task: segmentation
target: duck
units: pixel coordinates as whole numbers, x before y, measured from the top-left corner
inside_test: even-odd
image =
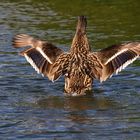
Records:
[[[129,42],[116,45],[112,45],[106,48],[102,49],[98,51],[91,51],[91,47],[88,40],[86,32],[87,24],[87,20],[85,16],[79,16],[78,19],[75,35],[74,35],[70,49],[67,53],[53,44],[47,41],[43,41],[26,34],[18,34],[13,37],[13,48],[22,48],[26,47],[26,49],[20,52],[20,55],[25,57],[26,59],[36,71],[46,77],[53,82],[57,80],[62,76],[64,76],[65,83],[64,90],[64,94],[68,96],[79,96],[86,95],[92,90],[93,82],[96,79],[101,82],[105,81],[110,78],[113,74],[117,74],[138,58],[140,54],[140,42]]]

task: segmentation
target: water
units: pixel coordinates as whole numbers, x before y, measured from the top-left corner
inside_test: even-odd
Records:
[[[75,29],[76,21],[78,15],[86,15],[88,18],[88,36],[93,50],[97,50],[106,47],[111,44],[132,41],[140,41],[140,19],[139,0],[107,0],[103,1],[97,0],[91,0],[83,1],[79,0],[75,1],[67,1],[62,0],[58,1],[28,0],[23,2],[16,0],[1,0],[0,3],[0,140],[10,140],[21,139],[25,140],[30,139],[40,140],[51,139],[69,140],[74,139],[79,140],[97,139],[103,140],[116,139],[138,140],[140,136],[140,64],[139,59],[124,71],[105,82],[101,84],[97,81],[94,82],[93,96],[81,97],[64,97],[63,92],[64,81],[62,77],[57,83],[51,83],[48,79],[36,74],[32,67],[27,63],[23,57],[18,56],[18,50],[12,48],[11,40],[14,35],[20,33],[26,33],[54,43],[59,47],[65,50],[69,49]]]

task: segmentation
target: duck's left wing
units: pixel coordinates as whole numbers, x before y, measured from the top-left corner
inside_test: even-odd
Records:
[[[95,52],[96,56],[102,65],[103,66],[102,71],[102,75],[101,73],[100,80],[101,82],[106,80],[107,78],[112,76],[113,73],[117,73],[116,74],[133,62],[139,57],[140,53],[140,42],[130,42],[132,43],[127,43],[119,45],[114,45],[110,47],[104,49],[96,53]]]
[[[26,49],[23,51],[19,53],[26,58],[26,59],[37,72],[43,74],[43,75],[48,77],[49,79],[53,81],[60,77],[62,74],[62,69],[63,61],[62,61],[59,63],[58,64],[58,60],[62,60],[61,59],[57,59],[61,57],[59,56],[66,54],[61,49],[50,43],[46,41],[42,41],[34,38],[28,35],[24,34],[18,34],[20,35],[16,35],[13,39],[13,45],[15,48],[26,47],[28,46],[31,47]],[[56,62],[57,60],[57,64],[56,66]],[[55,63],[55,67],[54,65]]]

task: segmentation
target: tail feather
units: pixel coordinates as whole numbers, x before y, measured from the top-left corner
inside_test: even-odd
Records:
[[[28,35],[24,34],[18,34],[20,35],[16,35],[13,39],[13,46],[16,48],[24,47],[28,46],[32,46],[33,47],[35,40],[34,38]]]

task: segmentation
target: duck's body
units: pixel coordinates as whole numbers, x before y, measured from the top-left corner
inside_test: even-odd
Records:
[[[65,77],[65,91],[66,95],[77,96],[86,94],[86,91],[92,89],[92,84],[94,79],[97,79],[101,81],[104,81],[114,73],[117,73],[123,69],[129,64],[138,58],[140,53],[140,42],[135,42],[118,45],[114,45],[98,52],[91,52],[90,46],[86,34],[86,19],[83,15],[78,18],[78,22],[75,35],[72,42],[71,48],[69,52],[64,52],[60,49],[50,43],[43,41],[37,40],[27,35],[22,34],[15,37],[13,41],[14,43],[14,47],[18,47],[31,46],[31,48],[26,50],[21,53],[27,60],[35,69],[38,73],[42,73],[43,75],[48,77],[49,79],[53,81],[57,79],[62,75],[66,76]]]

